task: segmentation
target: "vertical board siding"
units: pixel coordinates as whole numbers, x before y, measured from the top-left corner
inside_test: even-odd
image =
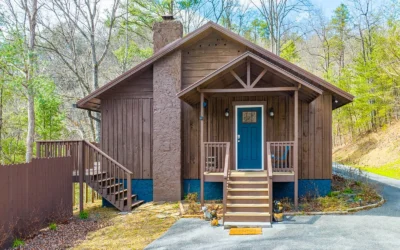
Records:
[[[152,179],[152,156],[153,106],[153,69],[151,68],[132,79],[127,79],[126,82],[114,87],[101,95],[102,128],[101,149],[128,169],[133,172],[133,179]]]
[[[243,53],[246,52],[246,47],[232,40],[229,40],[216,33],[212,33],[205,38],[195,43],[182,51],[182,88],[186,87],[200,79],[219,68]]]
[[[237,101],[265,101],[267,104],[265,112],[265,141],[289,141],[294,140],[294,118],[293,97],[285,96],[253,96],[225,97],[224,96],[208,98],[205,110],[204,124],[205,124],[204,132],[206,141],[223,142],[229,142],[234,143],[233,138],[234,132],[234,118],[232,102]],[[299,179],[330,179],[331,175],[332,151],[331,140],[332,104],[330,95],[324,95],[319,97],[311,103],[299,101]],[[199,104],[194,107],[184,104],[183,107],[183,137],[184,135],[183,144],[183,175],[185,179],[200,179],[199,166],[199,157],[200,153],[199,136]],[[272,119],[269,115],[269,110],[272,106],[275,114]],[[230,115],[227,119],[224,114],[226,108],[229,108]],[[234,156],[234,147],[231,147],[231,155]],[[231,166],[233,166],[234,157],[231,157]]]
[[[12,237],[22,237],[38,231],[42,228],[47,226],[51,222],[61,220],[66,220],[72,216],[72,181],[73,161],[72,157],[61,157],[57,158],[53,158],[33,159],[31,163],[14,165],[0,165],[0,188],[1,192],[0,199],[0,227],[8,233],[10,238],[6,243],[10,243]],[[23,235],[14,234],[18,232]]]
[[[133,179],[152,179],[152,152],[153,108],[153,102],[152,98],[135,98],[122,97],[120,98],[106,99],[102,100],[102,130],[103,130],[101,147],[103,151],[115,159],[121,164],[133,172]]]

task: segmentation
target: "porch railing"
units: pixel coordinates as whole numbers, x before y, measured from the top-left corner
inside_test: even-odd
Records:
[[[205,155],[204,164],[205,164],[203,173],[205,172],[209,172],[213,173],[216,172],[220,172],[220,173],[224,172],[225,160],[225,156],[228,154],[229,157],[229,147],[230,143],[228,142],[204,142],[204,157]]]
[[[270,169],[272,165],[272,171],[275,172],[294,172],[294,141],[280,141],[278,142],[267,142],[268,166],[269,170]]]

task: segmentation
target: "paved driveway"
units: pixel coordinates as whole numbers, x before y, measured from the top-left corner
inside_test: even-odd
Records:
[[[228,236],[229,231],[220,227],[214,228],[209,226],[209,222],[197,219],[180,219],[161,237],[149,245],[146,249],[271,249],[360,249],[364,250],[371,249],[400,249],[400,181],[371,174],[370,179],[378,181],[382,189],[381,193],[387,202],[381,207],[366,211],[362,211],[351,215],[302,216],[286,217],[287,221],[281,224],[273,224],[273,228],[263,229],[263,235],[251,236]]]

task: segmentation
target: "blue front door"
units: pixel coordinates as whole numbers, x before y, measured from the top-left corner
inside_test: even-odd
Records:
[[[253,170],[262,170],[262,107],[244,107],[242,108],[237,108],[237,169],[240,170],[252,169]]]

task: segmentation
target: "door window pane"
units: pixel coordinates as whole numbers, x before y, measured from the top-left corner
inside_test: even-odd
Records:
[[[255,111],[246,111],[242,113],[242,123],[257,123],[257,112]]]

